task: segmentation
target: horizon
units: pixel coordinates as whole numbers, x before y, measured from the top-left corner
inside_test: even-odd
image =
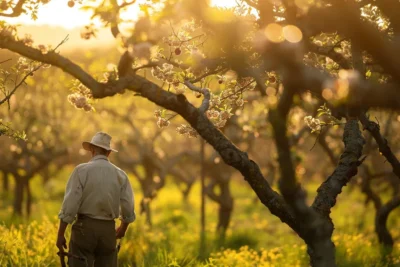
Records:
[[[91,20],[92,12],[86,11],[82,9],[84,5],[80,4],[76,4],[73,8],[68,7],[66,0],[58,1],[53,0],[39,8],[36,21],[26,14],[22,14],[17,17],[2,18],[8,23],[13,24],[44,26],[58,26],[70,30],[82,27],[91,23],[93,23],[97,26],[101,25],[99,19]],[[140,9],[139,5],[145,3],[147,0],[138,0],[135,4],[126,9],[121,15],[122,18],[132,17],[137,18],[140,16]],[[236,5],[236,0],[210,0],[210,5],[220,7],[232,7]],[[58,11],[62,9],[62,13]]]

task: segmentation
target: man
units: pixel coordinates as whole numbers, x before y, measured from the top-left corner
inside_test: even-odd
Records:
[[[102,132],[97,132],[91,141],[82,143],[83,148],[91,152],[93,158],[87,163],[78,165],[74,170],[67,183],[65,195],[61,210],[59,214],[60,222],[57,241],[56,245],[63,254],[66,247],[65,228],[77,218],[72,227],[69,248],[70,256],[68,260],[69,266],[74,267],[81,266],[110,267],[117,266],[116,240],[124,236],[129,224],[135,220],[133,192],[126,173],[116,166],[109,162],[108,157],[112,151],[118,152],[110,147],[111,136]],[[116,230],[114,220],[118,217],[121,209],[121,226]]]

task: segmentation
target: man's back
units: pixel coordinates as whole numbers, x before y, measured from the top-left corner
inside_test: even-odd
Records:
[[[66,193],[59,217],[70,224],[74,219],[76,214],[86,215],[91,218],[103,220],[112,220],[119,217],[119,207],[121,207],[122,219],[126,221],[132,222],[135,218],[133,203],[133,193],[127,176],[124,171],[109,162],[106,156],[98,155],[92,158],[90,162],[78,165],[72,174],[68,182],[66,189]]]
[[[83,188],[81,205],[77,213],[86,215],[92,218],[103,219],[107,220],[117,218],[119,214],[119,210],[121,193],[127,184],[127,175],[119,168],[100,156],[98,156],[88,163],[82,164],[77,167],[78,174]]]

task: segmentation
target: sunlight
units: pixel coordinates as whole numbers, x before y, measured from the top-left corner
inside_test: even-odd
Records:
[[[15,18],[10,18],[6,20],[10,23],[17,24],[42,25],[60,26],[67,29],[71,29],[77,27],[89,24],[91,13],[82,11],[78,8],[67,8],[67,1],[52,1],[38,9],[38,19],[34,22],[29,15],[24,14],[19,17]],[[62,10],[62,12],[59,11]]]
[[[235,0],[211,0],[210,4],[213,6],[224,7],[233,7],[237,5],[237,4]]]
[[[34,21],[29,15],[24,14],[19,17],[15,18],[5,18],[6,21],[13,24],[42,25],[58,26],[62,27],[66,29],[72,29],[77,27],[81,27],[88,24],[93,23],[100,26],[100,24],[97,20],[91,21],[92,13],[80,9],[81,5],[77,5],[72,8],[68,8],[67,1],[62,1],[58,0],[56,1],[52,1],[40,7],[38,11],[38,19]],[[132,18],[138,17],[139,11],[138,4],[134,4],[125,11],[123,15]],[[138,3],[143,1],[138,1]]]
[[[19,17],[15,18],[3,18],[8,22],[13,24],[42,25],[58,26],[62,27],[66,29],[72,29],[77,27],[81,27],[90,23],[91,12],[86,12],[79,8],[80,6],[77,5],[73,8],[67,8],[67,1],[63,0],[63,1],[58,0],[56,1],[51,1],[47,4],[40,7],[38,13],[38,19],[33,21],[29,15],[24,14]],[[211,6],[226,7],[232,7],[237,4],[235,0],[211,0],[210,2]],[[122,14],[123,17],[136,18],[139,14],[139,5],[135,4]],[[95,25],[99,22],[94,21]],[[143,1],[138,1],[139,3]]]

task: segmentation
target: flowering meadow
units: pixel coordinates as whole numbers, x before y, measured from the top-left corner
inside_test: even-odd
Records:
[[[182,202],[179,190],[172,183],[162,190],[152,204],[154,221],[151,227],[146,224],[144,216],[138,213],[138,218],[130,227],[126,236],[122,240],[119,255],[119,266],[219,266],[245,267],[300,266],[308,266],[309,262],[306,246],[294,232],[284,225],[256,200],[251,191],[243,181],[233,181],[232,186],[235,204],[231,225],[224,241],[218,240],[215,230],[216,222],[216,205],[208,200],[206,208],[206,250],[201,257],[199,250],[200,228],[200,187],[196,184],[186,203]],[[62,172],[57,182],[51,182],[43,193],[34,189],[36,201],[31,219],[10,218],[11,207],[7,207],[7,202],[1,204],[0,221],[0,266],[60,266],[55,243],[58,224],[57,213],[61,203],[67,172]],[[333,210],[333,219],[337,222],[333,238],[336,248],[337,266],[400,266],[400,244],[396,243],[390,256],[381,251],[374,232],[373,215],[369,206],[364,205],[363,197],[358,188],[347,187],[340,197],[341,201]],[[400,237],[398,211],[394,211],[389,219],[389,228],[396,241]],[[137,208],[141,195],[137,182],[132,178]],[[34,177],[33,186],[37,189],[41,186],[40,177]],[[309,187],[311,193],[315,188]],[[3,198],[7,194],[3,192]]]

